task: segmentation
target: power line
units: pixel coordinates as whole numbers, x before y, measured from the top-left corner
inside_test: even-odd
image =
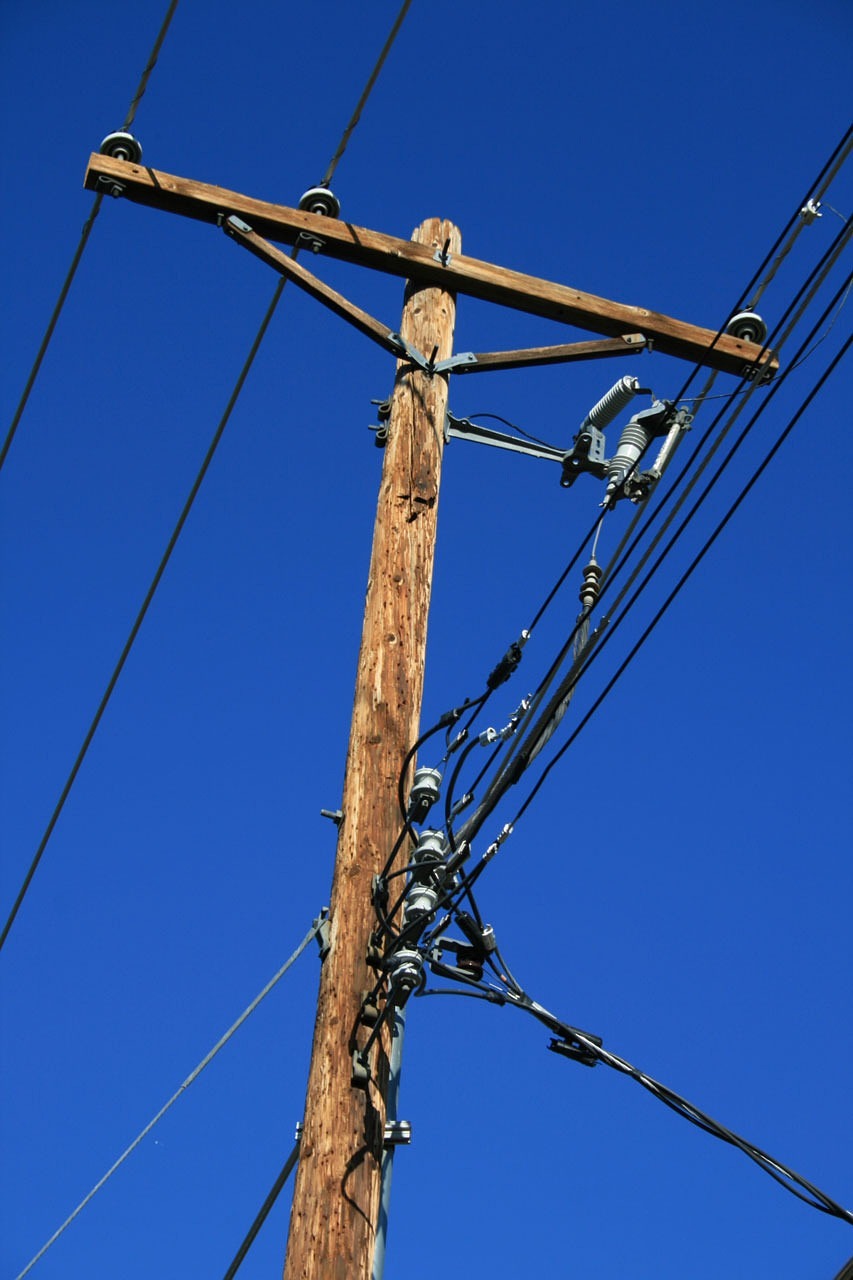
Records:
[[[233,1280],[248,1251],[258,1234],[297,1162],[299,1153],[300,1140],[298,1136],[286,1161],[224,1276],[222,1280]]]
[[[410,7],[412,0],[404,0],[389,34],[348,123],[344,130],[338,145],[330,161],[320,185],[325,187],[329,185],[339,162],[347,148],[351,135],[358,124],[363,110]]]
[[[525,994],[509,990],[506,1002],[530,1013],[563,1038],[551,1042],[550,1049],[593,1066],[596,1060],[633,1079],[672,1110],[710,1135],[740,1150],[785,1189],[811,1207],[853,1225],[853,1212],[846,1209],[814,1185],[746,1139],[721,1124],[677,1093],[619,1056],[606,1050],[598,1039],[563,1023],[542,1006]]]
[[[184,505],[126,640],[38,846],[0,936],[0,950],[4,944],[56,825],[130,653],[213,458],[278,304],[286,282],[286,277],[281,277],[257,332]]]
[[[57,1240],[175,1103],[217,1055],[296,961],[314,937],[319,934],[325,923],[327,916],[325,909],[312,923],[311,927],[292,954],[184,1081],[170,1098],[126,1149],[46,1243],[17,1276],[15,1280],[22,1280]]]
[[[5,461],[65,302],[90,235],[103,201],[103,194],[97,194],[90,213],[83,226],[80,238],[62,287],[5,439],[0,450],[0,470]],[[134,119],[140,101],[146,90],[148,81],[156,63],[179,0],[171,0],[170,4],[129,107],[122,130],[128,130]]]
[[[67,799],[135,640],[220,441],[281,297],[287,278],[281,277],[254,339],[184,506],[90,725],[0,936],[0,951],[4,944]],[[406,0],[400,11],[378,60],[373,69],[354,113],[343,133],[323,184],[327,185],[354,129],[411,2]],[[130,120],[143,93],[178,0],[173,0],[129,112]],[[296,259],[299,249],[297,244],[290,255]],[[97,213],[94,209],[89,228]],[[11,431],[4,448],[11,442]]]
[[[590,640],[590,644],[575,654],[575,659],[536,724],[512,747],[472,818],[464,826],[462,835],[469,840],[509,787],[516,781],[554,731],[577,683],[612,638],[639,597],[696,514],[761,414],[779,390],[840,298],[846,295],[849,284],[844,284],[836,294],[796,354],[790,369],[776,379],[767,398],[763,402],[624,609],[613,625],[606,616]],[[836,262],[850,235],[850,229],[845,227],[810,273],[783,315],[781,325],[800,304],[780,338],[779,349],[797,325]],[[710,425],[661,503],[620,560],[619,556],[634,522],[621,540],[603,576],[600,599],[619,573],[685,477],[725,412],[724,406]],[[608,613],[619,605],[690,493],[746,403],[740,400],[673,508],[620,591]],[[582,611],[561,650],[532,698],[531,708],[537,708],[588,615]],[[609,626],[609,632],[602,638],[603,626]],[[590,652],[592,645],[599,645],[595,652]]]
[[[776,454],[816,395],[850,347],[853,337],[850,337],[828,366],[818,381],[801,404],[749,480],[689,565],[628,654],[568,739],[549,763],[512,821],[510,825],[514,827],[542,786],[547,776],[570,747],[626,669],[684,586]]]

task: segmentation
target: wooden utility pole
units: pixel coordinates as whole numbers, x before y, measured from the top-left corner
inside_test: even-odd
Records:
[[[284,1276],[286,1280],[370,1280],[379,1207],[389,1040],[384,1033],[375,1044],[367,1090],[352,1087],[353,1051],[364,1043],[368,1029],[358,1027],[363,994],[375,984],[376,972],[367,963],[368,942],[376,923],[371,897],[373,875],[380,873],[401,830],[397,782],[404,757],[418,735],[447,395],[447,378],[400,362],[393,394],[375,528],[345,777],[330,913],[330,949],[323,963],[301,1145]],[[456,298],[443,288],[408,286],[400,333],[413,347],[438,361],[451,356]],[[448,222],[430,218],[412,237],[433,251],[459,252],[459,231]]]
[[[109,156],[92,155],[87,169],[85,187],[222,227],[237,242],[382,347],[400,357],[392,400],[366,602],[331,902],[329,946],[323,965],[284,1280],[370,1280],[379,1217],[391,1019],[374,1028],[366,1087],[353,1087],[353,1052],[363,1051],[370,1032],[360,1021],[365,994],[375,986],[378,975],[367,959],[373,925],[372,880],[383,870],[400,831],[398,780],[403,760],[418,734],[449,374],[531,366],[641,352],[645,347],[739,376],[770,378],[779,367],[773,351],[730,332],[717,333],[645,308],[620,303],[462,255],[458,229],[438,219],[425,221],[409,241],[312,212],[278,205]],[[451,355],[457,293],[604,335],[600,340],[520,350]],[[276,243],[310,248],[315,252],[409,280],[400,334],[394,333],[275,247]]]

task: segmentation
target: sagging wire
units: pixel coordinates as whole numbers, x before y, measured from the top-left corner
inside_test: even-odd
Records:
[[[695,1105],[623,1058],[605,1049],[600,1039],[562,1022],[540,1004],[527,997],[523,999],[508,991],[506,1002],[529,1013],[558,1035],[549,1046],[552,1051],[592,1066],[599,1062],[633,1079],[671,1110],[712,1136],[740,1150],[785,1189],[811,1207],[853,1225],[853,1212],[846,1209],[813,1184],[751,1142],[719,1123]]]
[[[511,1006],[529,1014],[555,1034],[548,1047],[551,1051],[587,1067],[602,1064],[634,1080],[670,1109],[708,1134],[741,1151],[786,1190],[811,1207],[853,1225],[853,1214],[812,1183],[746,1139],[724,1126],[670,1088],[604,1047],[602,1038],[564,1022],[527,994],[509,970],[494,941],[493,931],[479,934],[479,955],[475,960],[458,941],[443,935],[443,924],[423,941],[424,961],[434,975],[460,983],[462,988],[432,988],[423,983],[415,996],[452,995],[475,997],[500,1006]],[[456,920],[477,953],[477,936],[457,914]],[[443,957],[448,951],[459,959],[462,954],[469,969],[445,963]],[[487,962],[499,981],[484,980],[483,969]]]
[[[96,196],[89,214],[82,228],[79,241],[29,374],[6,436],[0,449],[0,470],[4,464],[62,311],[91,232],[100,211],[104,197],[102,192]],[[122,130],[127,131],[133,122],[140,101],[145,92],[149,78],[153,70],[179,0],[171,0],[166,14],[135,93],[131,100]]]

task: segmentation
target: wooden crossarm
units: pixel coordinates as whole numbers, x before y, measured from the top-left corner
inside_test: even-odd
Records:
[[[443,256],[429,247],[319,215],[263,201],[221,188],[97,154],[91,155],[84,184],[88,190],[113,192],[134,202],[211,223],[221,222],[224,216],[235,215],[246,221],[259,236],[292,246],[301,236],[320,241],[325,255],[409,279],[421,286],[435,286],[612,337],[641,331],[658,351],[740,376],[759,365],[764,377],[778,370],[778,358],[754,344],[693,325],[644,308],[618,303],[562,285],[457,254]]]

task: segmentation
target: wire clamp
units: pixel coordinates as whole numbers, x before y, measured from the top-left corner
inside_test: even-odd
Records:
[[[594,1068],[600,1060],[592,1048],[572,1035],[568,1035],[564,1037],[552,1039],[548,1046],[549,1050],[576,1061],[582,1065]],[[603,1044],[602,1038],[583,1032],[584,1037],[600,1048]]]
[[[821,208],[821,202],[810,197],[799,211],[799,217],[805,225],[810,225],[817,219],[822,217]]]

